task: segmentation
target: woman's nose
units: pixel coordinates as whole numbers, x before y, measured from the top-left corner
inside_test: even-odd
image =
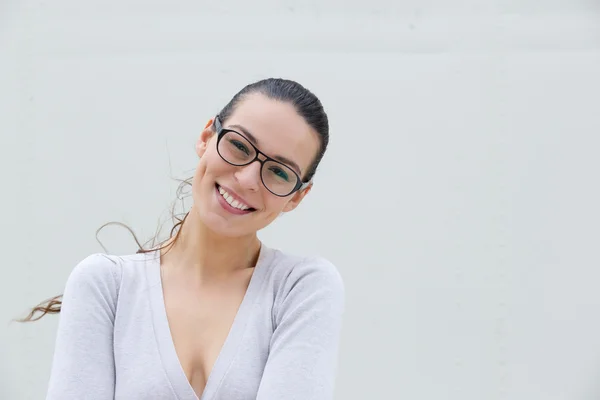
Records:
[[[253,191],[257,191],[261,183],[260,172],[261,174],[261,164],[257,159],[255,161],[247,165],[239,167],[238,171],[234,175],[240,184],[242,186],[246,189]]]

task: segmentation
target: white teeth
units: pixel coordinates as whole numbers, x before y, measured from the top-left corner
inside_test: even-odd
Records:
[[[219,192],[226,201],[233,207],[242,210],[247,210],[249,207],[235,199],[221,187],[219,185]]]

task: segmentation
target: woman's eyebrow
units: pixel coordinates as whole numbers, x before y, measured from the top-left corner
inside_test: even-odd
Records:
[[[255,146],[259,147],[259,140],[248,130],[244,127],[237,124],[233,124],[229,126],[233,127],[232,128],[240,130]],[[302,173],[301,169],[299,168],[298,164],[291,160],[286,157],[277,155],[272,157],[272,158],[277,160],[292,167],[301,175]]]

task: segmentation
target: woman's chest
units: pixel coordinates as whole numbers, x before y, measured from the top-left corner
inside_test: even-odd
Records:
[[[179,359],[173,343],[159,343],[151,330],[140,332],[127,338],[122,337],[114,342],[119,355],[115,354],[115,363],[116,383],[115,400],[145,399],[216,400],[254,400],[259,389],[263,372],[267,361],[269,349],[269,339],[251,327],[234,342],[230,342],[221,349],[211,371],[200,389],[195,383],[196,376],[189,377],[184,366]],[[149,341],[143,338],[144,333],[149,335]],[[231,333],[236,336],[236,332]]]
[[[197,400],[202,392],[201,400],[236,400],[255,399],[268,356],[272,330],[271,307],[261,301],[240,301],[233,296],[226,296],[231,303],[207,308],[194,313],[190,309],[169,301],[158,293],[148,293],[118,311],[115,327],[114,345],[116,374],[116,388],[115,399],[164,399]],[[186,310],[182,313],[168,313],[169,306]]]
[[[205,288],[200,294],[186,295],[186,291],[165,289],[165,308],[171,337],[176,354],[187,380],[199,397],[204,391],[209,378],[233,327],[239,308],[244,296],[245,288],[242,287],[238,290],[232,290],[212,288]]]

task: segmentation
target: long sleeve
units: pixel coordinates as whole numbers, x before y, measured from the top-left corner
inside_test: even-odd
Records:
[[[119,283],[118,267],[115,261],[104,255],[98,254],[87,257],[74,268],[67,281],[63,297],[52,367],[47,396],[47,400],[85,399],[94,400],[114,399],[115,381],[115,373],[113,347],[113,330]]]
[[[279,399],[294,400],[329,400],[333,398],[339,344],[344,306],[344,287],[342,279],[334,266],[321,258],[295,267],[282,286],[274,307],[274,333],[271,340],[269,354],[256,400],[275,400]]]

